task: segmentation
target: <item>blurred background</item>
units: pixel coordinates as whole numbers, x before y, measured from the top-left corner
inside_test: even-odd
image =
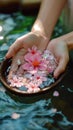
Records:
[[[0,0],[0,12],[5,13],[9,13],[14,12],[20,10],[23,12],[29,14],[27,13],[31,14],[34,13],[32,14],[37,13],[38,10],[40,6],[41,0]]]
[[[6,90],[0,82],[0,130],[49,130],[73,130],[73,75],[73,61],[72,59],[71,61],[71,65],[70,65],[67,73],[61,82],[55,87],[50,91],[44,94],[30,97],[18,97],[15,95],[13,95],[7,91]],[[40,7],[41,1],[43,0],[0,0],[0,62],[3,60],[5,55],[8,50],[9,46],[19,37],[29,32],[35,20]],[[73,16],[72,18],[73,12],[73,0],[69,0],[66,5],[64,10],[59,18],[57,23],[54,29],[52,37],[53,38],[60,36],[68,32],[72,31],[73,27]],[[54,95],[54,93],[58,93],[58,96]],[[72,58],[73,60],[73,51],[72,53]]]

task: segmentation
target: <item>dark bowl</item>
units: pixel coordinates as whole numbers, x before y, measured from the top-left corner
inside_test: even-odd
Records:
[[[49,90],[54,87],[61,81],[65,74],[65,73],[59,76],[59,78],[55,80],[55,82],[49,86],[44,88],[37,92],[33,93],[27,93],[26,91],[22,91],[16,88],[11,87],[7,82],[6,78],[7,76],[7,70],[8,68],[11,64],[12,60],[10,59],[6,59],[3,61],[2,62],[0,66],[0,79],[5,88],[10,91],[10,92],[15,94],[18,95],[30,95],[39,94]]]

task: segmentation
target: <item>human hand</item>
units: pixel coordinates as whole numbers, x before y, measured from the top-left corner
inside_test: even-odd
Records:
[[[48,40],[49,39],[39,34],[32,32],[29,33],[17,39],[10,47],[6,55],[6,58],[11,58],[12,56],[12,63],[9,75],[10,78],[13,72],[14,73],[17,71],[18,67],[18,61],[20,58],[20,63],[22,64],[24,56],[24,55],[26,52],[28,48],[33,48],[31,47],[35,45],[38,49],[42,51],[47,47]]]
[[[67,45],[62,39],[58,38],[51,40],[48,45],[47,48],[48,49],[53,53],[57,60],[58,64],[58,65],[55,71],[54,72],[54,77],[56,78],[62,73],[65,71],[67,64],[69,60],[69,54]]]

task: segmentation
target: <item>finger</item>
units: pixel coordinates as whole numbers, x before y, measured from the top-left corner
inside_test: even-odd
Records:
[[[12,61],[11,68],[9,73],[9,77],[13,77],[11,76],[16,73],[18,69],[18,68],[22,63],[23,65],[24,59],[24,54],[27,53],[23,50],[25,49],[21,49],[14,57]]]
[[[18,66],[16,60],[16,58],[14,58],[12,62],[11,67],[9,72],[8,79],[11,79],[13,75],[14,73],[15,75],[16,70],[17,72]]]
[[[8,78],[8,80],[12,79],[13,75],[14,73],[15,75],[15,73],[18,68],[18,66],[16,62],[15,63],[15,59],[13,59],[9,73]]]
[[[20,41],[19,39],[15,41],[10,47],[6,55],[6,58],[10,58],[14,56],[17,52],[18,50],[22,48],[23,45],[22,44],[21,39]]]
[[[8,80],[9,82],[12,78],[12,76],[13,74],[11,70],[8,75]]]
[[[65,58],[61,58],[59,62],[58,66],[54,72],[54,77],[57,78],[58,78],[59,75],[65,71],[68,61],[68,59],[66,62]]]

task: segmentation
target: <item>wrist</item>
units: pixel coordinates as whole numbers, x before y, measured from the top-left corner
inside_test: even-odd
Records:
[[[45,25],[43,25],[43,23],[39,20],[37,19],[34,24],[31,30],[31,31],[36,33],[49,39],[50,41],[51,33],[47,27],[47,30]]]
[[[70,36],[70,39],[68,36],[70,35],[66,34],[64,35],[59,37],[55,39],[55,43],[60,43],[61,42],[65,44],[68,48],[69,51],[73,49],[73,40]]]
[[[31,30],[31,34],[32,33],[42,40],[45,39],[43,40],[47,40],[48,43],[49,39],[48,37],[47,37],[41,32],[37,30]]]
[[[33,39],[34,45],[36,43],[39,47],[41,44],[42,48],[45,47],[49,44],[48,43],[49,39],[37,31],[33,32],[32,31],[30,32],[32,37],[33,37]],[[45,49],[46,48],[44,48],[44,49]]]
[[[61,40],[65,42],[68,48],[68,50],[72,50],[73,48],[73,32],[66,34],[60,37],[59,36],[59,40]]]

